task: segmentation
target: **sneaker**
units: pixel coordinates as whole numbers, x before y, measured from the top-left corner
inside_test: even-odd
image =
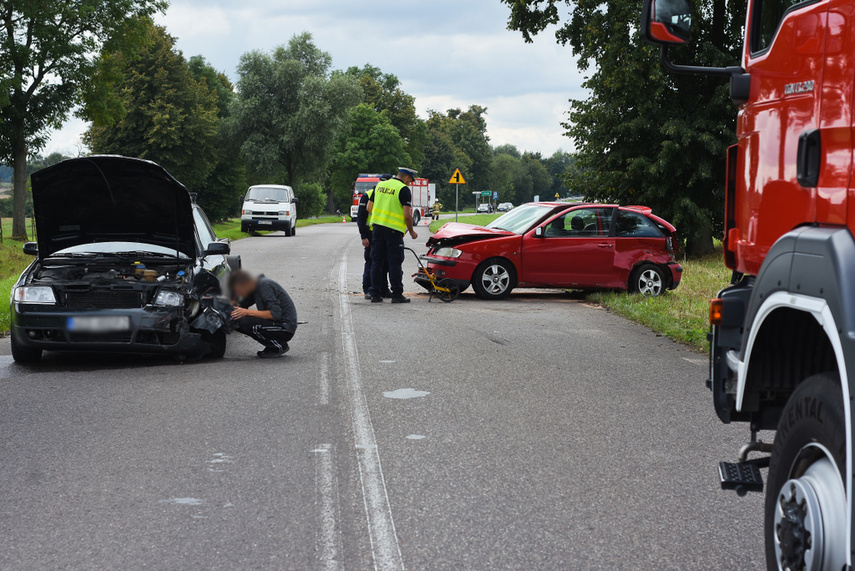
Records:
[[[371,302],[372,303],[383,303],[383,298],[379,296],[373,296],[370,298]]]
[[[258,357],[264,359],[272,359],[281,357],[281,356],[290,349],[286,344],[286,348],[281,351],[277,349],[273,348],[267,348],[261,351],[257,352]]]
[[[400,297],[393,297],[391,301],[391,303],[396,304],[402,304],[411,303],[411,301],[409,298],[402,296],[398,296]]]

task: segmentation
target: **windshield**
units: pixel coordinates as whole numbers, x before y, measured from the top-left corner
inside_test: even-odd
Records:
[[[268,187],[253,187],[248,192],[246,196],[246,201],[262,201],[289,202],[288,193],[284,188]]]
[[[134,242],[103,242],[101,243],[94,243],[77,245],[57,251],[53,256],[58,256],[74,254],[110,254],[134,252],[175,257],[176,250],[157,245]],[[187,259],[186,255],[180,253],[180,258]]]
[[[487,226],[487,228],[509,231],[518,234],[522,234],[529,230],[533,224],[548,214],[554,208],[550,206],[529,205],[520,207],[498,218]]]
[[[363,194],[375,188],[378,183],[376,182],[357,182],[355,185],[355,193],[359,194]]]

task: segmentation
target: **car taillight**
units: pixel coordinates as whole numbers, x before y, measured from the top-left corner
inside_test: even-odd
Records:
[[[723,322],[723,299],[712,299],[710,305],[710,324],[716,326],[721,326]]]

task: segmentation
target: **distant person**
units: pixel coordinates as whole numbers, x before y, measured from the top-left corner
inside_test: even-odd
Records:
[[[357,224],[364,250],[364,267],[362,283],[363,291],[366,300],[372,300],[372,256],[371,258],[373,235],[373,226],[369,220],[368,203],[374,189],[361,195],[358,207]],[[382,282],[378,285],[378,289],[382,298],[391,298],[392,294],[387,281],[388,271],[388,263],[384,263]],[[392,177],[387,175],[386,178],[380,180],[387,180]]]
[[[400,167],[397,175],[389,180],[380,182],[370,196],[367,207],[373,227],[372,250],[372,292],[371,303],[383,303],[382,290],[377,288],[384,282],[384,262],[388,263],[388,273],[392,296],[392,303],[410,303],[410,299],[403,295],[403,289],[404,233],[409,233],[413,240],[419,237],[413,228],[412,195],[408,185],[413,183],[419,174],[411,168]]]
[[[440,214],[443,206],[437,199],[433,205],[431,210],[432,214],[432,219],[435,221],[440,220]]]
[[[231,316],[235,321],[237,331],[253,338],[265,347],[256,354],[261,358],[278,358],[290,350],[288,343],[293,337],[297,328],[297,312],[291,297],[280,284],[263,276],[255,277],[243,270],[237,270],[229,277],[229,287],[234,298],[235,308]],[[255,304],[256,310],[248,309]]]

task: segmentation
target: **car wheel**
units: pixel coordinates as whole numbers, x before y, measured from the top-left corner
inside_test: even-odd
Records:
[[[846,516],[847,498],[844,483],[846,451],[845,419],[839,382],[836,376],[825,374],[811,377],[799,385],[787,402],[779,422],[771,455],[765,503],[765,529],[767,570],[795,569],[810,570],[837,570],[845,567],[847,535]]]
[[[418,211],[414,211],[413,214],[413,227],[417,226],[420,222],[421,218],[420,214]]]
[[[652,264],[646,264],[637,268],[632,274],[630,281],[629,288],[631,292],[638,293],[645,296],[657,297],[665,293],[666,289],[665,278],[664,272],[657,266]]]
[[[208,351],[207,356],[215,359],[219,359],[223,358],[226,352],[227,344],[227,336],[225,332],[221,330],[219,330],[213,334],[207,332],[203,333],[202,338],[210,347]]]
[[[485,261],[474,272],[472,283],[476,293],[480,298],[490,300],[498,300],[506,298],[511,292],[515,286],[515,270],[508,260],[496,259]]]
[[[29,364],[36,363],[40,361],[43,353],[41,349],[27,347],[19,344],[13,335],[11,339],[11,350],[14,361],[20,364]]]

